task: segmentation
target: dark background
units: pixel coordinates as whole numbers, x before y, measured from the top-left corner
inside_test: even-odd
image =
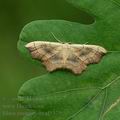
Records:
[[[0,0],[0,120],[21,120],[24,115],[24,109],[20,106],[18,104],[16,99],[17,97],[17,93],[19,89],[25,81],[29,79],[38,76],[40,73],[39,68],[40,67],[33,64],[28,60],[20,55],[19,51],[17,49],[17,42],[19,38],[19,34],[20,34],[22,28],[28,23],[35,20],[54,19],[62,19],[71,21],[78,22],[85,24],[89,24],[93,22],[93,19],[86,13],[73,7],[69,4],[64,1],[66,0]]]

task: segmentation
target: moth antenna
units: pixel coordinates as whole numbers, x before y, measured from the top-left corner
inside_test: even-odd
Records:
[[[112,53],[113,52],[120,52],[120,51],[107,51]]]
[[[61,43],[64,43],[62,41],[57,38],[54,34],[54,33],[51,32],[51,33],[56,40]]]
[[[88,43],[87,41],[85,44],[83,44],[83,50],[85,46],[84,45],[88,44]]]
[[[86,42],[84,45],[88,44],[90,42]]]

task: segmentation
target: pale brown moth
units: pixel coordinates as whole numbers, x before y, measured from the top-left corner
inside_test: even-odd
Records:
[[[79,74],[86,69],[88,64],[97,63],[99,62],[104,54],[107,53],[107,50],[104,48],[100,46],[96,45],[92,45],[76,44],[63,43],[53,42],[38,41],[34,41],[27,44],[26,47],[30,52],[32,56],[32,58],[42,61],[42,62],[46,67],[49,72],[53,71],[57,69],[67,69],[71,70],[74,74]]]

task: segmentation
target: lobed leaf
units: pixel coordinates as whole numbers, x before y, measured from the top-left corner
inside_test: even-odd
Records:
[[[81,9],[82,8],[92,16],[94,17],[95,21],[93,24],[87,25],[68,21],[62,20],[40,20],[32,22],[25,26],[21,32],[18,44],[18,48],[22,54],[32,60],[31,56],[25,47],[26,44],[32,41],[38,40],[39,41],[56,41],[52,35],[51,32],[55,34],[56,37],[65,42],[69,42],[83,44],[87,42],[90,44],[100,45],[108,50],[108,54],[104,56],[104,57],[99,64],[90,65],[86,71],[80,75],[77,76],[66,70],[66,71],[59,70],[51,73],[47,73],[44,75],[32,79],[28,81],[23,85],[19,91],[18,96],[20,103],[28,108],[33,110],[34,112],[23,119],[26,120],[87,120],[85,119],[94,120],[110,120],[114,119],[119,120],[120,114],[120,105],[119,107],[120,99],[120,92],[119,94],[120,86],[120,34],[119,36],[120,28],[120,7],[119,0],[115,1],[116,0],[66,0],[71,4]],[[39,63],[41,70],[43,66],[38,62],[34,60],[35,63]]]

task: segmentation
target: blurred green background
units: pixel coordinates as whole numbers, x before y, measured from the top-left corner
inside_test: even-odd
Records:
[[[71,21],[78,22],[85,24],[89,24],[93,22],[93,18],[83,11],[73,7],[67,3],[63,0],[0,0],[0,120],[21,120],[24,115],[24,109],[18,104],[16,99],[17,97],[17,93],[19,89],[24,82],[29,79],[37,76],[41,74],[43,71],[39,71],[39,66],[33,64],[28,60],[20,55],[19,51],[17,49],[17,43],[21,29],[28,23],[32,21],[40,19],[40,20],[49,19],[62,19]]]

